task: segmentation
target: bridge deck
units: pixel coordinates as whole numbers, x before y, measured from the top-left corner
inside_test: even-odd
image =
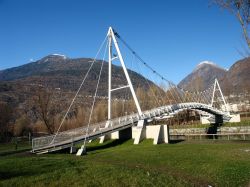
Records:
[[[78,128],[66,131],[61,132],[56,135],[45,136],[32,139],[32,153],[42,153],[51,152],[68,148],[75,144],[83,142],[86,137],[86,141],[92,140],[111,133],[125,129],[137,124],[138,120],[145,120],[154,118],[163,115],[172,116],[180,111],[184,109],[196,109],[201,110],[208,111],[216,115],[222,115],[226,120],[231,118],[229,115],[222,112],[207,105],[198,103],[184,103],[180,104],[168,105],[148,110],[149,111],[144,111],[142,116],[140,116],[136,113],[131,115],[113,119],[109,122],[109,126],[105,128],[107,121],[92,125],[88,129],[85,127]]]

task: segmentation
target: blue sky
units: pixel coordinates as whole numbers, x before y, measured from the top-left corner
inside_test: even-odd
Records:
[[[244,42],[242,35],[240,26],[235,18],[226,11],[222,10],[215,6],[209,6],[211,1],[207,0],[194,0],[190,1],[184,0],[160,0],[156,1],[144,0],[128,0],[124,1],[106,0],[8,0],[0,0],[0,69],[4,69],[17,66],[28,63],[30,59],[37,60],[49,54],[57,53],[64,54],[71,58],[80,57],[94,57],[100,44],[105,36],[109,26],[113,26],[134,49],[141,57],[163,75],[177,83],[189,73],[200,61],[209,60],[225,68],[229,68],[234,62],[242,58],[239,52],[243,50]]]

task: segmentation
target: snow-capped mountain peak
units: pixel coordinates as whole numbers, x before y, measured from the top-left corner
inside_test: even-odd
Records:
[[[217,65],[213,62],[209,61],[202,61],[196,66],[194,70],[179,83],[179,86],[185,89],[193,91],[193,90],[197,90],[201,91],[209,87],[214,80],[215,78],[219,79],[223,77],[226,73],[228,71],[224,69]]]
[[[67,55],[57,54],[52,54],[52,56],[56,56],[61,57],[64,59],[68,58],[65,56]]]
[[[218,66],[213,62],[211,61],[203,61],[201,62],[196,66],[200,66],[206,64]]]
[[[213,62],[211,61],[206,61],[208,60],[204,61],[203,61],[199,63],[193,71],[193,72],[199,70],[199,69],[207,66],[211,66],[221,69],[225,70],[226,69],[222,68]]]

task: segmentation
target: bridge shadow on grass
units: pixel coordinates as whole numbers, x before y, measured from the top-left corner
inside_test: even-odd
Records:
[[[20,153],[24,154],[28,154],[31,152],[28,152],[32,149],[31,148],[27,148],[27,149],[16,150],[8,151],[0,153],[0,156],[6,156],[16,154],[22,154]]]
[[[218,136],[213,134],[217,134],[218,130],[218,128],[223,124],[218,123],[215,123],[211,124],[207,130],[206,134],[207,132],[207,138],[210,139],[218,139]]]
[[[0,171],[0,180],[5,180],[17,177],[22,177],[29,176],[33,173],[29,172],[13,171]]]
[[[177,144],[185,141],[186,140],[169,140],[169,144]]]
[[[117,139],[115,140],[110,140],[106,142],[102,143],[104,144],[99,144],[99,141],[96,140],[96,141],[88,145],[86,149],[88,153],[89,152],[99,150],[110,148],[123,144],[130,141],[131,140],[121,140]]]
[[[118,140],[108,140],[101,144],[100,145],[99,140],[95,140],[88,144],[87,143],[86,150],[88,152],[99,150],[105,149],[117,146],[123,144],[127,142],[129,142],[129,140],[120,140],[116,139]],[[68,148],[52,152],[48,153],[51,154],[66,154],[64,153],[69,154],[70,152],[70,147]],[[77,145],[73,145],[78,148],[77,149],[81,147],[81,145],[79,144]]]

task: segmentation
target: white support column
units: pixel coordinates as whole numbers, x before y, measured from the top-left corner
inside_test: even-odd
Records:
[[[215,80],[213,90],[212,99],[211,104],[211,108],[213,105],[214,99],[216,86],[216,78]]]
[[[106,134],[108,135],[101,136],[100,139],[99,143],[104,143],[105,140],[111,139],[111,134]],[[108,128],[111,124],[112,126],[111,121],[107,121],[105,125],[105,128]]]
[[[137,125],[134,130],[135,135],[134,144],[139,144],[141,140],[142,141],[146,136],[146,127],[144,125],[145,121],[144,123],[144,120],[139,120]]]
[[[225,106],[226,112],[229,112],[228,105],[225,100],[224,96],[221,90],[219,83],[217,79],[215,79],[216,82],[219,90],[222,98]]]
[[[151,128],[155,133],[153,135],[153,144],[156,145],[160,143],[169,143],[169,126],[167,125],[153,125],[155,126],[151,126]],[[146,134],[146,138],[148,138],[147,136]],[[148,129],[145,130],[148,131]]]
[[[142,113],[142,112],[136,95],[132,84],[126,67],[122,56],[119,48],[118,43],[115,36],[113,31],[111,27],[109,29],[109,34],[111,34],[114,44],[115,47],[118,54],[118,57],[120,61],[126,78],[132,94],[134,101],[135,102],[138,113],[141,117]]]
[[[214,100],[216,89],[218,89],[222,98],[225,108],[226,112],[229,112],[228,105],[226,102],[223,94],[218,81],[216,77],[214,84],[213,92],[212,96],[211,107],[213,106]]]
[[[86,149],[86,148],[83,144],[80,149],[79,148],[76,154],[76,156],[80,156],[85,155],[87,154]]]
[[[111,106],[111,89],[112,89],[111,85],[112,81],[111,83],[112,77],[112,40],[111,31],[110,32],[111,28],[110,28],[108,33],[109,51],[108,50],[109,56],[109,67],[108,72],[109,70],[108,83],[108,120],[112,119],[111,118],[111,111],[112,113]]]
[[[109,49],[108,50],[109,56],[108,60],[109,65],[108,72],[109,70],[108,83],[108,120],[105,126],[105,128],[107,128],[111,125],[112,113],[112,108],[111,104],[112,100],[112,91],[114,91],[125,88],[129,87],[133,97],[135,103],[137,108],[138,113],[141,117],[142,113],[142,112],[136,95],[126,67],[122,56],[119,48],[118,43],[115,36],[112,28],[110,27],[107,34],[108,36],[108,45]],[[112,41],[113,41],[116,51],[118,54],[118,58],[120,62],[124,72],[125,76],[127,80],[128,85],[117,88],[112,89],[112,60],[116,59],[117,57],[112,58]],[[106,140],[104,139],[111,138],[106,135],[100,138],[100,143],[102,143]]]

